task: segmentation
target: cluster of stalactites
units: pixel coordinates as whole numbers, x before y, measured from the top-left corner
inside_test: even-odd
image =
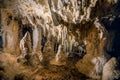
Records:
[[[51,6],[51,11],[55,12],[56,13],[61,16],[64,21],[69,22],[75,23],[79,22],[79,23],[83,20],[88,21],[90,18],[91,11],[92,7],[95,7],[97,0],[50,0],[51,5],[50,8]]]
[[[63,44],[64,50],[65,52],[69,52],[72,51],[72,47],[75,42],[75,37],[71,34],[73,33],[69,33],[68,35],[68,32],[67,27],[61,24],[57,25],[59,26],[54,26],[52,19],[51,14],[49,7],[49,5],[47,4],[47,0],[43,1],[46,3],[45,5],[42,5],[33,0],[19,0],[21,1],[16,1],[16,5],[17,5],[15,10],[18,11],[21,16],[25,18],[22,18],[22,24],[24,24],[28,23],[32,25],[33,33],[33,41],[32,39],[33,43],[33,52],[35,52],[38,46],[39,43],[41,49],[41,41],[43,37],[43,36],[47,38],[47,40],[50,40],[52,36],[53,37],[57,39],[57,43],[61,44],[62,46]]]
[[[72,50],[72,48],[75,42],[75,38],[72,34],[68,34],[68,32],[66,26],[60,25],[55,27],[51,27],[48,25],[45,26],[41,27],[37,27],[33,29],[33,51],[34,49],[34,52],[37,47],[38,43],[41,43],[39,44],[40,46],[41,44],[40,49],[42,45],[41,45],[42,42],[41,41],[43,37],[43,36],[47,38],[47,41],[45,42],[50,41],[54,44],[53,45],[56,43],[57,43],[63,46],[64,50],[63,48],[64,52],[68,53],[66,52],[71,52]]]

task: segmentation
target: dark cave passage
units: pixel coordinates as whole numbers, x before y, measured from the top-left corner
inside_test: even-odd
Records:
[[[112,39],[111,45],[112,45],[110,50],[109,51],[106,47],[105,51],[112,57],[120,57],[120,17],[116,16],[118,17],[115,17],[114,21],[110,22],[108,17],[108,19],[105,19],[101,20],[101,22],[105,27],[109,34],[108,41],[109,43],[109,39],[111,41]],[[107,44],[109,44],[108,42]]]
[[[120,57],[120,18],[116,18],[113,22],[110,27],[111,27],[111,29],[115,34],[113,41],[112,51],[111,51],[110,55],[116,57]]]
[[[3,46],[3,43],[2,36],[0,36],[0,48],[4,47]]]

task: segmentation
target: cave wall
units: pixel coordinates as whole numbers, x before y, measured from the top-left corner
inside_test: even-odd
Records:
[[[2,34],[3,44],[3,48],[4,50],[9,52],[10,50],[10,52],[14,51],[18,51],[19,49],[18,50],[19,44],[18,45],[19,41],[19,35],[18,37],[19,33],[18,29],[19,30],[18,22],[15,15],[13,14],[12,10],[8,9],[1,9],[1,15],[2,19],[1,17],[2,22],[1,31],[2,29]]]
[[[73,54],[77,54],[77,53],[73,51],[77,48],[77,51],[82,50],[77,47],[86,46],[84,48],[86,54],[76,63],[76,66],[80,72],[90,77],[97,79],[101,79],[101,75],[103,74],[103,68],[106,63],[113,57],[117,58],[116,61],[119,61],[119,45],[120,47],[119,40],[119,26],[120,18],[119,14],[120,12],[119,8],[120,2],[119,0],[105,0],[107,1],[99,0],[29,0],[13,1],[15,0],[9,1],[11,2],[4,0],[2,5],[4,5],[1,10],[2,18],[2,27],[3,31],[2,35],[3,41],[3,47],[4,51],[11,52],[16,52],[20,53],[20,41],[24,36],[25,32],[26,34],[25,28],[30,33],[31,39],[31,49],[30,53],[45,53],[50,52],[48,53],[52,55],[50,56],[54,56],[56,55],[51,53],[55,53],[54,48],[54,44],[58,44],[63,46],[63,51],[67,56]],[[82,53],[78,53],[79,55]],[[46,38],[46,40],[43,39]]]

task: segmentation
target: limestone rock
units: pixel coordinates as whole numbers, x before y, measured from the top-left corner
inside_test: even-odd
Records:
[[[116,79],[116,80],[120,79],[120,70],[116,68],[118,67],[118,64],[117,59],[114,57],[112,58],[104,65],[103,69],[102,80],[112,80]]]

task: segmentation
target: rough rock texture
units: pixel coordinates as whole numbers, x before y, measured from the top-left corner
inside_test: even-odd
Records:
[[[117,60],[113,57],[114,58],[112,58],[104,65],[103,70],[103,75],[102,80],[107,80],[120,79],[120,77],[119,79],[120,73],[117,66],[118,64]]]
[[[116,64],[116,62],[120,64],[120,26],[120,7],[120,1],[118,0],[0,0],[0,8],[1,6],[0,12],[1,20],[0,24],[2,25],[1,27],[3,46],[3,51],[9,53],[13,53],[11,54],[16,55],[19,63],[19,59],[22,64],[26,63],[31,65],[38,66],[38,64],[43,66],[46,68],[52,68],[49,66],[54,65],[61,65],[66,66],[66,64],[68,68],[74,67],[76,69],[81,73],[93,79],[101,80],[101,79],[105,80],[109,80],[110,76],[113,78],[110,80],[112,80],[116,79],[120,77],[119,73],[119,69],[115,69],[115,67],[119,67],[119,64]],[[106,67],[105,66],[109,67],[112,71],[114,69],[116,70],[118,75],[117,76],[113,74],[112,73],[105,76],[104,76]],[[23,40],[24,37],[27,32],[29,33],[29,37],[28,41]],[[115,64],[110,63],[113,58],[114,56],[115,62],[116,60]],[[58,62],[62,60],[56,60],[57,58],[61,59],[66,58],[62,61],[64,62]],[[58,46],[62,44],[62,49],[59,50]],[[31,46],[26,46],[27,42],[31,44]],[[27,54],[24,56],[20,56],[24,54],[25,50]],[[62,58],[60,58],[59,57],[58,54],[61,54]],[[19,47],[24,45],[24,48]],[[111,65],[112,67],[107,66],[107,65]],[[23,61],[20,60],[23,59]]]
[[[39,64],[38,66],[38,63],[36,67],[34,63],[31,67],[28,63],[27,66],[25,62],[25,64],[20,64],[16,61],[16,57],[17,56],[6,53],[3,53],[1,54],[0,55],[0,79],[3,80],[62,80],[60,79],[65,80],[79,80],[88,79],[88,77],[87,77],[83,74],[82,74],[79,72],[78,71],[76,68],[72,68],[68,66],[58,66],[52,65],[49,67],[44,67]]]

